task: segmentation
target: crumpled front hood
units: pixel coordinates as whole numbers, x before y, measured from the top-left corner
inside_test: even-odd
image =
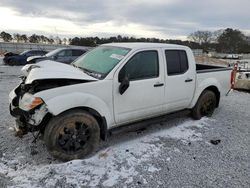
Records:
[[[67,64],[60,63],[53,61],[49,60],[45,60],[36,64],[32,64],[26,65],[22,68],[21,72],[22,72],[24,76],[27,76],[25,83],[25,84],[29,84],[33,82],[35,80],[54,79],[69,79],[88,80],[92,80],[92,81],[97,80],[99,80],[86,74],[80,69]]]

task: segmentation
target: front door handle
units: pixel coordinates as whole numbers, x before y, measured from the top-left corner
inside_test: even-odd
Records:
[[[158,83],[154,84],[154,87],[159,87],[164,86],[164,83]]]
[[[184,81],[186,82],[192,82],[194,80],[189,78]]]

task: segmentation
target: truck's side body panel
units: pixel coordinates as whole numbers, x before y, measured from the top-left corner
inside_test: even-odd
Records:
[[[191,105],[187,108],[193,108],[202,92],[207,88],[213,86],[214,86],[219,90],[220,94],[220,96],[225,96],[225,95],[230,89],[230,78],[231,70],[224,69],[224,71],[214,71],[210,70],[209,72],[202,71],[204,72],[198,73],[196,75],[196,90]]]

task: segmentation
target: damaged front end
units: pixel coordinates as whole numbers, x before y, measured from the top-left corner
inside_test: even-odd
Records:
[[[35,96],[36,93],[46,90],[64,86],[82,83],[87,82],[86,80],[64,79],[56,79],[36,80],[29,84],[25,84],[25,78],[24,76],[21,84],[13,90],[11,92],[9,95],[10,109],[10,114],[16,118],[16,128],[15,126],[17,136],[21,137],[29,132],[33,132],[38,131],[43,132],[45,127],[52,115],[49,111],[46,104],[43,99]]]
[[[20,137],[29,132],[40,131],[44,129],[46,123],[46,119],[48,119],[50,115],[49,113],[46,105],[42,99],[33,95],[35,93],[31,93],[31,88],[28,89],[23,82],[20,85],[12,91],[9,96],[10,98],[10,114],[16,118],[16,135]]]
[[[10,92],[9,96],[10,110],[10,114],[16,118],[16,129],[20,136],[29,132],[39,131],[43,132],[46,125],[53,114],[49,112],[49,109],[46,103],[43,99],[39,97],[39,92],[56,88],[89,82],[98,80],[86,74],[80,69],[73,66],[51,61],[44,61],[40,63],[27,65],[23,67],[21,71],[23,76],[21,77],[22,81],[17,87]]]

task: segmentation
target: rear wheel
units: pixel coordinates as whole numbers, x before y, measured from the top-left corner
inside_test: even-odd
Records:
[[[100,131],[99,126],[95,118],[86,111],[78,110],[73,110],[62,114],[56,117],[50,121],[45,130],[44,135],[44,140],[48,150],[54,157],[65,161],[84,158],[91,154],[98,146],[100,137]]]
[[[204,115],[205,116],[211,117],[216,107],[216,102],[217,102],[215,93],[214,92],[209,90],[205,90],[201,95],[198,100],[195,106],[192,110],[192,117],[197,120],[201,119]]]

